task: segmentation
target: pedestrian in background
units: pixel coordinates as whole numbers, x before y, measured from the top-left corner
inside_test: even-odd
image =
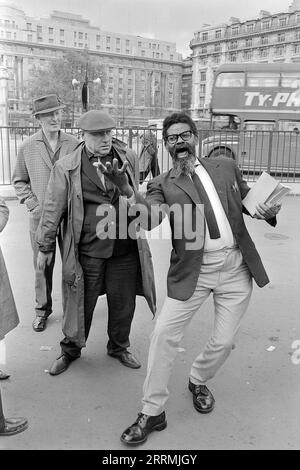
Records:
[[[2,253],[0,246],[0,280],[1,278],[0,287],[0,341],[4,340],[6,334],[17,326],[19,322],[19,319],[12,291],[4,259]],[[0,436],[7,436],[16,434],[23,431],[29,426],[26,418],[5,418],[2,405],[1,390],[0,391]],[[0,196],[0,231],[1,233],[8,220],[9,214],[9,210],[3,198]],[[6,373],[4,379],[9,377]]]
[[[157,127],[154,125],[150,125],[144,133],[140,135],[142,146],[139,156],[139,173],[140,171],[139,180],[141,185],[151,171],[152,177],[160,175],[160,170],[157,156],[158,152],[157,137],[153,130]]]
[[[19,148],[16,163],[13,174],[13,184],[20,203],[26,205],[29,215],[29,227],[35,273],[35,317],[32,324],[34,331],[41,332],[46,328],[47,319],[52,312],[52,280],[55,256],[53,256],[50,264],[45,267],[45,271],[38,270],[36,262],[38,250],[35,240],[35,234],[40,220],[45,194],[51,171],[55,162],[60,158],[74,150],[79,143],[76,138],[61,131],[62,109],[65,107],[54,93],[33,100],[33,113],[42,128],[36,133],[28,138]],[[58,231],[58,243],[61,243],[60,235]]]
[[[269,280],[257,251],[244,223],[242,200],[250,190],[233,159],[224,157],[196,160],[196,147],[198,140],[198,132],[194,121],[185,113],[173,113],[163,121],[163,137],[165,145],[173,160],[173,168],[148,182],[146,198],[131,188],[121,170],[99,167],[129,199],[132,204],[136,201],[139,214],[145,213],[145,219],[139,217],[139,222],[147,227],[149,214],[154,221],[149,228],[159,224],[163,217],[162,211],[168,212],[172,235],[173,246],[167,280],[168,294],[152,334],[149,352],[147,372],[143,390],[142,411],[135,422],[122,433],[121,442],[130,445],[137,445],[146,441],[150,432],[163,430],[167,426],[165,406],[169,394],[168,384],[174,362],[185,328],[206,299],[213,293],[215,314],[213,330],[203,350],[195,359],[190,371],[188,387],[192,394],[194,408],[200,413],[209,413],[214,409],[215,399],[206,384],[217,372],[230,354],[235,336],[248,306],[252,290],[252,277],[261,288],[267,284]],[[280,206],[260,204],[257,208],[256,218],[262,219],[274,226]]]
[[[117,188],[99,172],[94,165],[100,160],[111,163],[114,158],[122,166],[125,161],[129,164],[127,172],[130,185],[135,186],[138,182],[138,163],[136,154],[123,143],[112,138],[112,129],[116,127],[111,115],[93,109],[82,115],[78,124],[83,133],[83,142],[76,150],[55,164],[50,179],[45,199],[43,212],[36,238],[39,248],[38,265],[42,268],[51,261],[55,243],[55,236],[59,224],[63,219],[63,297],[64,305],[63,332],[65,337],[61,342],[61,354],[54,362],[49,371],[51,375],[57,375],[65,371],[73,361],[79,357],[88,337],[97,300],[100,295],[106,294],[108,306],[108,333],[107,354],[117,359],[125,366],[135,369],[140,367],[139,361],[128,351],[130,331],[136,304],[136,295],[144,295],[152,312],[155,312],[155,294],[154,279],[151,255],[146,239],[129,237],[127,233],[129,220],[127,216],[127,199],[122,197]],[[125,210],[125,228],[119,220],[119,212]],[[114,237],[105,237],[108,228],[115,228]],[[116,216],[106,223],[105,211]],[[125,231],[126,237],[119,235]]]

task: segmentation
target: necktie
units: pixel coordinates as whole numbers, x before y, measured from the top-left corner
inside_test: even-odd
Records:
[[[209,231],[210,237],[211,239],[215,239],[220,238],[220,234],[214,212],[209,199],[206,192],[200,179],[196,173],[192,174],[192,179],[197,190],[201,200],[204,205],[204,212]]]

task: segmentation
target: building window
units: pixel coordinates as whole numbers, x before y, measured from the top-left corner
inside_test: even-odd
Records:
[[[200,93],[205,94],[206,89],[206,85],[204,84],[200,84]]]
[[[32,34],[28,34],[27,36],[27,40],[28,42],[32,42]]]
[[[120,45],[120,38],[116,38],[116,44],[119,45]]]
[[[100,45],[96,45],[96,49],[99,50],[101,49]]]
[[[138,47],[142,47],[142,42],[138,41]]]
[[[78,37],[81,41],[83,38],[83,33],[81,32],[78,33]]]
[[[300,40],[300,31],[299,31],[295,33],[295,40]]]
[[[7,39],[11,39],[11,32],[9,31],[6,32],[6,37]]]
[[[239,31],[239,27],[235,27],[237,26],[233,27],[232,26],[231,31],[232,35],[234,36],[238,35]]]
[[[99,42],[100,42],[100,34],[97,34],[96,37],[96,41]]]
[[[221,30],[216,30],[215,33],[215,38],[217,39],[221,38]]]
[[[236,62],[237,58],[237,57],[236,53],[231,53],[229,56],[229,61],[232,62]]]
[[[110,43],[111,38],[108,36],[106,38],[106,42],[109,43]]]
[[[206,32],[204,33],[202,33],[202,39],[203,41],[207,41],[208,39],[208,33]]]
[[[126,46],[129,46],[130,45],[130,41],[128,40],[126,40]]]
[[[114,71],[113,67],[109,67],[109,73],[112,74],[113,74],[113,69]]]
[[[238,43],[237,45],[237,41],[231,41],[229,44],[229,48],[230,50],[235,49],[237,49]]]
[[[116,52],[119,52],[119,54],[121,50],[118,46],[116,49]]]
[[[251,61],[253,56],[252,51],[245,51],[244,54],[244,60],[247,61]]]
[[[169,51],[170,51],[170,46],[166,46],[166,50]]]
[[[284,18],[280,18],[279,21],[279,26],[282,27],[286,26],[287,24],[287,19],[285,16]]]
[[[200,81],[206,81],[206,71],[201,71],[200,74]]]
[[[250,33],[254,31],[254,24],[252,23],[253,24],[248,24],[246,27],[248,33]]]
[[[106,46],[106,51],[110,51],[110,46]]]
[[[215,44],[214,50],[216,51],[214,52],[220,52],[221,50],[221,45],[219,44]]]
[[[294,54],[300,54],[300,44],[295,44],[294,47]]]
[[[173,54],[170,54],[170,60],[174,60],[174,58]]]
[[[89,39],[88,38],[88,36],[86,32],[85,34],[85,40]]]
[[[201,51],[202,54],[207,54],[207,46],[202,46]]]
[[[60,29],[60,37],[64,37],[64,30],[62,29]]]
[[[123,70],[124,69],[120,68],[118,70],[119,75],[122,75],[123,74]]]
[[[262,29],[265,30],[269,30],[270,28],[270,22],[269,20],[267,21],[263,21],[262,24]]]
[[[32,30],[32,23],[26,23],[27,30]]]
[[[60,40],[60,45],[64,45],[65,43],[65,41],[64,40]]]
[[[142,56],[145,56],[145,50],[142,50],[141,53]]]
[[[268,44],[268,37],[266,36],[262,36],[261,39],[261,44],[264,45]]]
[[[215,56],[214,56],[213,60],[215,64],[216,62],[216,64],[220,63],[220,59],[221,59],[219,55]]]
[[[74,42],[74,47],[77,47],[77,42]],[[53,39],[50,40],[49,38],[49,42],[53,42]]]
[[[50,27],[49,26],[48,31],[49,35],[53,35],[54,29]]]
[[[285,42],[285,34],[281,33],[277,35],[277,41],[280,42]]]
[[[269,52],[267,48],[263,48],[261,49],[260,49],[259,53],[260,57],[265,58],[268,56],[268,52]]]
[[[38,25],[37,28],[37,33],[40,34],[38,33],[42,34],[42,26]]]
[[[128,49],[127,48],[125,52],[127,53],[125,54],[130,54],[130,50]]]
[[[280,46],[276,47],[275,51],[275,55],[276,57],[280,57],[284,55],[284,46]]]
[[[252,38],[247,38],[245,43],[246,47],[252,47]]]

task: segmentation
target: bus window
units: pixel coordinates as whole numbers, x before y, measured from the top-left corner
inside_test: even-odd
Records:
[[[300,72],[299,74],[291,73],[282,73],[281,83],[282,87],[296,88],[300,88]]]
[[[248,73],[247,76],[247,85],[250,87],[278,87],[279,85],[279,80],[280,76],[279,74],[271,73]]]
[[[275,126],[275,122],[271,121],[245,121],[244,128],[245,130],[252,131],[269,131],[274,130]]]
[[[240,120],[238,117],[230,115],[216,115],[214,116],[213,117],[213,129],[219,130],[224,129],[234,130],[238,130],[240,125]]]
[[[300,121],[285,120],[282,120],[278,121],[278,130],[281,131],[287,131],[289,132],[294,131],[295,133],[299,133],[300,125]]]
[[[225,73],[220,73],[217,77],[215,86],[218,87],[243,87],[245,83],[245,73],[231,72],[230,73],[224,72]]]

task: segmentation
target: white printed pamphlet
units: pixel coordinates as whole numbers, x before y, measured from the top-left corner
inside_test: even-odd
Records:
[[[266,172],[264,170],[245,197],[242,202],[244,206],[252,216],[255,214],[257,204],[263,203],[271,206],[280,202],[284,196],[290,192],[291,188],[282,184]]]

